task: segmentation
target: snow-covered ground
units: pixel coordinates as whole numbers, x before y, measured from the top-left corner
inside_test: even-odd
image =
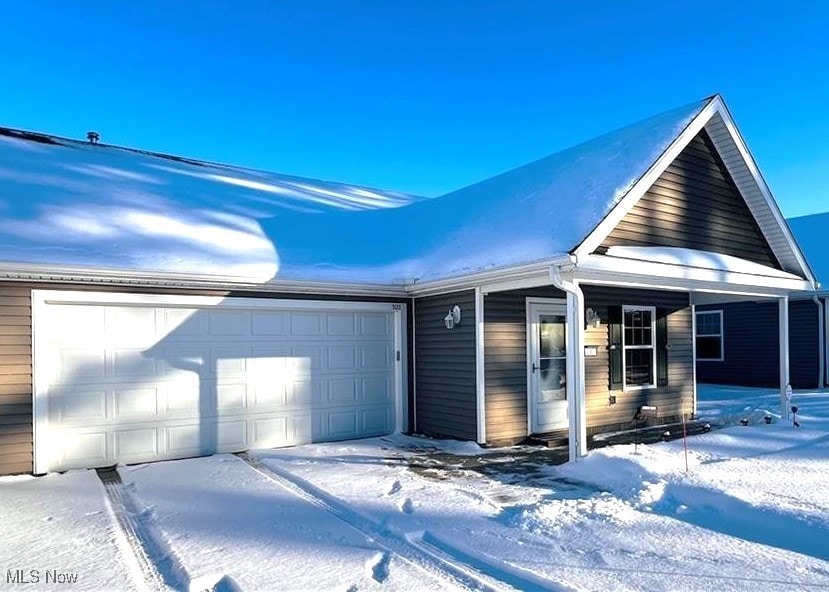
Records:
[[[482,451],[474,444],[411,438],[403,436],[252,452],[246,459],[230,455],[119,468],[131,513],[153,542],[165,584],[174,587],[256,590],[477,589],[624,590],[829,590],[829,393],[795,393],[800,429],[779,417],[779,396],[775,391],[704,386],[698,403],[701,415],[719,429],[688,440],[687,466],[682,440],[638,447],[616,446],[594,451],[582,462],[553,466],[554,452],[523,447]],[[55,566],[85,573],[87,587],[129,588],[132,576],[93,472],[78,472],[44,478],[0,479],[1,523],[13,527],[0,542],[0,568]]]

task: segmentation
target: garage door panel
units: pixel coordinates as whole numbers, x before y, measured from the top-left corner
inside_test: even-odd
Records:
[[[327,348],[327,369],[332,370],[354,370],[357,366],[357,355],[356,348],[351,344],[338,346],[331,346]]]
[[[332,313],[327,316],[327,335],[332,336],[352,336],[356,334],[356,315],[352,313]]]
[[[363,394],[362,400],[366,403],[390,403],[392,399],[392,386],[390,376],[383,374],[375,376],[365,377],[361,379],[362,392]]]
[[[362,426],[362,431],[369,435],[380,435],[388,433],[392,429],[393,423],[391,412],[387,406],[367,408],[361,412]]]
[[[158,416],[159,402],[159,388],[151,387],[134,387],[118,388],[113,390],[113,407],[112,419],[119,420],[127,420],[131,419],[147,421],[153,420]]]
[[[171,342],[180,341],[185,342],[194,341],[198,341],[208,335],[208,318],[197,309],[181,308],[167,308],[163,310],[164,325],[162,333],[164,337],[165,341]]]
[[[37,363],[51,368],[38,374],[38,381],[46,380],[47,410],[50,421],[49,435],[56,443],[49,464],[51,470],[175,458],[205,454],[389,433],[394,427],[394,315],[388,310],[376,313],[363,310],[268,310],[269,301],[259,300],[257,306],[234,303],[226,309],[114,304],[105,302],[104,296],[88,304],[49,304],[37,319],[50,318],[48,329],[38,336]],[[82,332],[68,317],[84,319]]]
[[[252,313],[251,327],[253,335],[258,335],[271,337],[288,335],[290,326],[290,313],[284,312],[272,312],[256,312]]]
[[[108,463],[112,464],[109,460],[112,456],[109,451],[107,430],[102,429],[96,430],[57,430],[51,435],[60,445],[57,462],[57,468],[65,467],[90,466],[104,466]]]
[[[381,337],[387,337],[389,338],[393,336],[393,328],[390,316],[383,314],[375,314],[363,313],[359,315],[360,335],[364,336]]]
[[[49,407],[49,420],[54,423],[61,424],[67,422],[102,422],[107,420],[106,412],[107,408],[107,391],[103,389],[86,388],[82,389],[73,386],[69,387],[53,387],[50,393],[51,397],[51,403]]]
[[[158,457],[160,452],[158,440],[158,432],[157,428],[148,428],[129,429],[116,429],[114,432],[114,446],[113,455],[121,462],[139,462],[149,459]]]
[[[104,382],[107,376],[106,361],[106,349],[71,348],[59,346],[56,353],[57,363],[57,375],[54,384],[63,385],[71,385],[82,381],[87,383],[92,382]]]
[[[354,404],[358,402],[359,398],[357,386],[357,380],[354,378],[343,378],[339,379],[331,379],[327,381],[328,389],[328,402],[334,406]]]
[[[55,341],[76,341],[80,338],[91,340],[97,339],[101,340],[106,333],[105,328],[105,317],[106,311],[105,307],[94,307],[79,305],[61,305],[50,309],[46,317],[46,321],[49,325],[50,334]]]
[[[110,339],[115,338],[119,345],[153,346],[159,332],[159,324],[163,328],[163,323],[158,323],[156,315],[164,312],[148,307],[106,307],[106,334]]]
[[[360,358],[361,362],[360,367],[366,369],[386,369],[390,368],[392,361],[392,350],[390,345],[386,344],[371,344],[360,347]]]
[[[147,355],[145,350],[141,349],[134,349],[116,348],[111,350],[112,353],[111,378],[116,381],[130,381],[138,378],[143,380],[154,379],[159,373],[156,360],[154,358]]]
[[[240,336],[250,334],[250,313],[237,311],[225,311],[211,310],[209,313],[209,331],[210,335],[219,336]]]
[[[316,312],[292,312],[290,315],[290,334],[293,336],[323,336],[323,324],[322,313]]]

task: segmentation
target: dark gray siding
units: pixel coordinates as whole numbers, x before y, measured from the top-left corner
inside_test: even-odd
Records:
[[[696,310],[723,310],[724,352],[723,361],[697,361],[697,377],[699,382],[765,387],[779,387],[779,337],[778,302],[760,302],[743,302],[718,305],[699,306]],[[815,388],[818,382],[819,366],[819,322],[817,305],[811,300],[790,301],[789,312],[790,379],[793,388]]]
[[[408,305],[409,394],[413,393],[413,356],[411,299],[405,299],[303,294],[279,294],[263,292],[192,290],[132,287],[128,288],[100,285],[0,283],[0,475],[27,473],[33,471],[33,420],[32,415],[33,393],[32,366],[32,332],[31,293],[32,289],[102,291],[115,292],[204,295],[208,296],[277,298],[353,301],[374,301],[404,303]]]
[[[727,254],[777,268],[780,266],[705,131],[702,131],[666,170],[606,239],[602,246],[662,246],[690,248]]]
[[[421,298],[414,300],[415,321],[416,431],[423,434],[477,440],[477,404],[475,310],[475,294],[473,290]],[[447,330],[444,324],[444,318],[449,310],[458,304],[462,311],[462,323],[451,330]]]
[[[564,293],[551,287],[526,290],[518,290],[488,294],[484,300],[484,310],[486,425],[487,441],[491,443],[509,442],[524,439],[527,435],[527,414],[526,297],[565,298]]]
[[[597,346],[599,356],[585,358],[585,381],[588,433],[593,434],[617,428],[627,428],[640,405],[657,405],[660,419],[667,421],[678,419],[683,411],[687,414],[692,410],[693,392],[693,337],[688,293],[679,292],[626,289],[584,285],[585,307],[593,308],[603,320],[598,328],[589,327],[585,332],[586,345]],[[611,306],[640,305],[657,307],[657,316],[667,316],[668,370],[668,385],[660,387],[628,391],[610,391],[609,360],[609,310]],[[616,404],[611,406],[609,398],[612,393],[616,396]]]

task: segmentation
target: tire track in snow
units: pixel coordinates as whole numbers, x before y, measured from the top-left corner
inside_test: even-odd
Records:
[[[456,549],[447,543],[440,542],[429,533],[397,534],[388,527],[357,512],[341,500],[286,470],[268,465],[249,453],[244,452],[235,454],[264,477],[308,502],[326,511],[360,532],[386,551],[440,579],[466,589],[493,592],[511,590],[521,590],[528,591],[565,589],[552,582],[530,574],[522,575],[521,570],[504,565],[481,556],[476,557]]]
[[[172,590],[229,591],[237,591],[238,587],[230,576],[205,576],[198,578],[192,578],[160,532],[149,521],[147,513],[125,487],[117,468],[97,469],[98,476],[103,485],[106,496],[108,509],[117,524],[126,543],[126,552],[131,552],[143,581],[144,589],[156,592]]]

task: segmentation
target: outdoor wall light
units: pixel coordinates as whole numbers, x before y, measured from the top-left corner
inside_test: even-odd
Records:
[[[585,312],[586,322],[587,326],[596,328],[600,327],[601,319],[598,313],[592,308],[588,308]]]
[[[461,321],[461,310],[459,306],[455,305],[447,314],[444,318],[444,322],[447,329],[451,330],[457,325],[459,325]]]

